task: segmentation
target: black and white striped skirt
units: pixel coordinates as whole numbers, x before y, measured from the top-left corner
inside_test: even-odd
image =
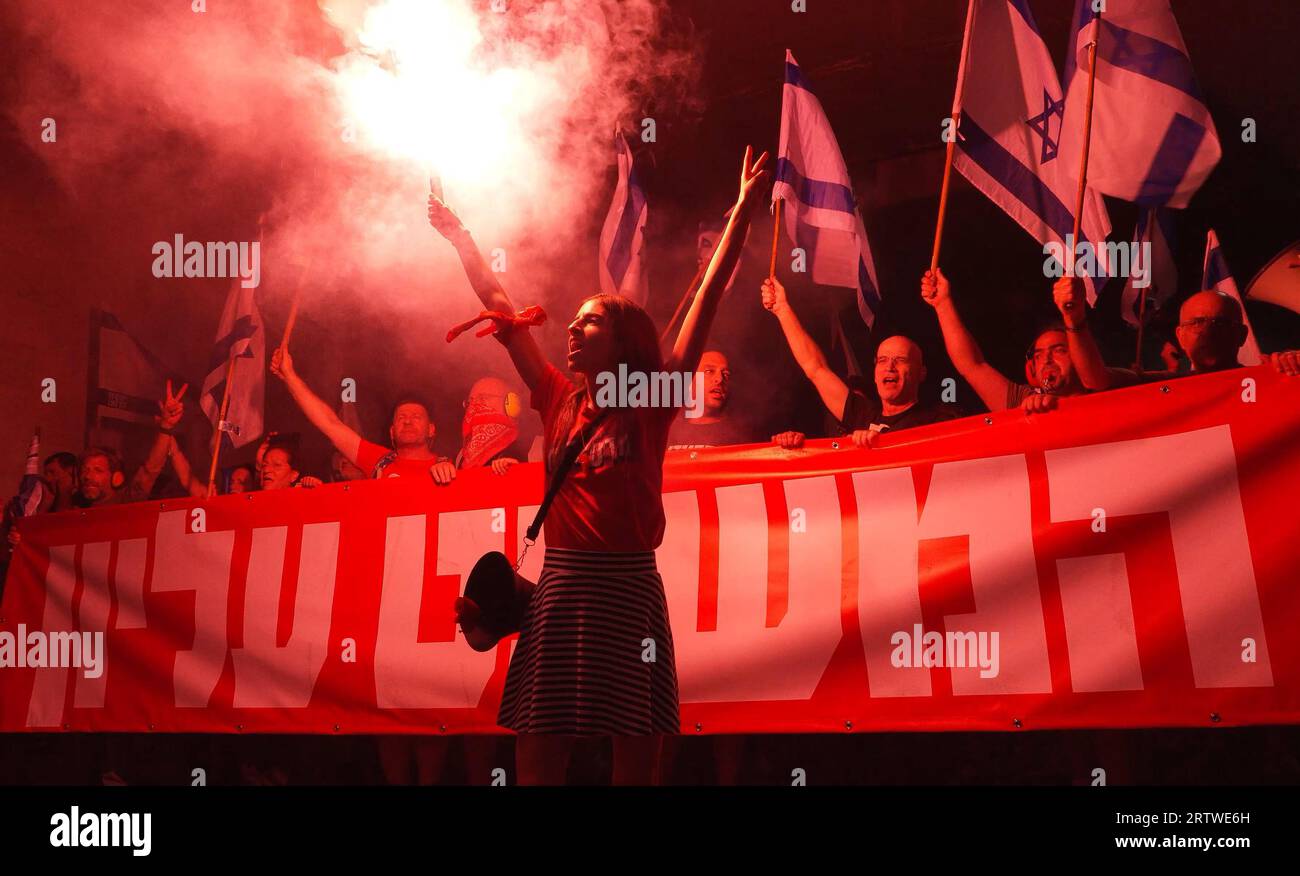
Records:
[[[521,624],[520,636],[511,658],[497,724],[520,733],[634,736],[679,733],[678,688],[665,594],[653,552],[603,553],[547,548],[542,573]]]

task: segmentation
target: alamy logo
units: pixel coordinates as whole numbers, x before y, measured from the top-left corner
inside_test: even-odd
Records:
[[[260,282],[260,242],[214,242],[184,241],[182,234],[176,234],[173,241],[157,241],[150,250],[156,257],[152,265],[153,275],[158,278],[241,278],[241,287],[256,288]]]
[[[979,668],[981,678],[997,677],[999,670],[999,632],[948,631],[946,635],[933,631],[925,632],[921,624],[915,624],[911,633],[901,630],[891,635],[890,642],[895,647],[891,654],[891,664],[896,668],[934,668],[938,667],[959,668]]]
[[[1073,254],[1073,275],[1079,277],[1103,278],[1108,277],[1132,277],[1134,288],[1145,288],[1151,284],[1151,243],[1147,241],[1108,241],[1096,244],[1083,239],[1076,244],[1072,233],[1066,233],[1065,242],[1049,241],[1043,245],[1043,253],[1048,257],[1044,262],[1044,273],[1047,278],[1058,279],[1064,275],[1065,255],[1067,251]]]
[[[151,813],[109,813],[81,812],[79,807],[73,805],[68,813],[55,813],[51,818],[50,844],[54,847],[74,848],[79,847],[126,847],[132,849],[132,854],[137,857],[148,856],[151,850]]]
[[[18,624],[17,633],[0,630],[0,668],[80,668],[86,678],[99,678],[103,673],[104,633],[83,631],[28,631],[25,624]]]
[[[704,414],[704,372],[628,372],[626,364],[620,362],[617,374],[605,370],[597,375],[595,401],[600,408],[668,407],[685,409],[685,418],[698,418]]]

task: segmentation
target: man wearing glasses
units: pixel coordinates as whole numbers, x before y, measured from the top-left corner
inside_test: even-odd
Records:
[[[517,395],[511,391],[505,381],[494,377],[483,377],[473,384],[463,405],[465,411],[462,422],[462,448],[456,457],[454,468],[461,469],[490,466],[498,474],[504,474],[507,469],[525,457],[520,447],[516,446],[520,434],[519,421],[521,404]]]
[[[1088,330],[1080,283],[1063,277],[1054,288],[1056,302],[1070,331],[1070,353],[1078,368],[1081,381],[1089,390],[1103,390],[1145,382],[1162,381],[1189,374],[1209,373],[1242,367],[1237,356],[1248,335],[1240,303],[1230,295],[1214,290],[1196,292],[1181,304],[1175,338],[1190,362],[1191,372],[1163,371],[1143,372],[1105,367],[1098,349]],[[1300,353],[1294,351],[1265,354],[1265,359],[1281,374],[1300,377]]]

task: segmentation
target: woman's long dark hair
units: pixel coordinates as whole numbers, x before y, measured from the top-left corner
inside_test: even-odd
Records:
[[[602,306],[606,315],[615,345],[614,369],[620,364],[625,365],[628,373],[639,372],[648,376],[662,370],[664,366],[663,356],[659,346],[658,333],[653,321],[645,309],[626,297],[617,294],[599,293],[584,300],[578,308],[592,301]],[[547,462],[547,471],[554,469],[562,455],[585,392],[579,383],[565,400],[549,437],[550,449]],[[635,413],[629,410],[613,410],[606,418],[625,417]],[[596,375],[591,374],[586,377],[594,382]]]

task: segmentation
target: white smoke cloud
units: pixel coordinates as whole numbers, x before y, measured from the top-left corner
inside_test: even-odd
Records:
[[[687,102],[697,70],[692,35],[668,23],[665,0],[510,0],[499,13],[495,0],[305,0],[294,3],[211,2],[199,13],[188,2],[20,0],[14,10],[25,44],[13,121],[25,131],[46,115],[61,120],[61,148],[38,150],[61,186],[86,209],[171,217],[178,223],[202,221],[229,228],[225,238],[249,235],[258,211],[267,211],[266,272],[273,295],[287,295],[300,266],[311,257],[309,308],[428,308],[430,295],[462,317],[477,309],[455,260],[424,219],[428,172],[436,167],[448,197],[485,248],[505,247],[508,259],[507,285],[524,304],[575,276],[575,264],[595,263],[587,235],[603,211],[615,125],[636,125],[648,106]],[[204,191],[203,204],[176,195]]]

